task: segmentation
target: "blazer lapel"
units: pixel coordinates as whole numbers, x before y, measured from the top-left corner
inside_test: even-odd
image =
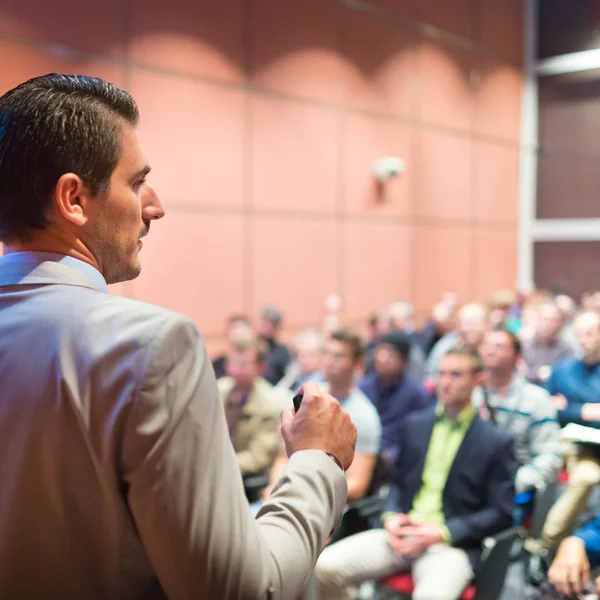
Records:
[[[416,494],[421,487],[426,457],[431,439],[433,430],[437,417],[434,411],[426,419],[422,419],[410,430],[413,437],[412,451],[415,452],[413,456],[418,459],[412,465],[407,465],[411,472],[417,475],[411,479],[412,483],[408,492],[410,499],[411,505]],[[410,460],[414,460],[412,456]],[[410,469],[411,466],[415,469]]]
[[[446,486],[452,481],[456,474],[468,460],[471,453],[479,446],[478,442],[480,437],[480,429],[481,421],[479,416],[475,415],[456,454],[448,475]]]

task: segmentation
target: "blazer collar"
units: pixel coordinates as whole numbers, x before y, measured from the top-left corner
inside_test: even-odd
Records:
[[[87,277],[82,270],[75,267],[56,260],[55,255],[48,254],[46,260],[41,252],[35,256],[29,255],[24,256],[10,255],[0,258],[0,287],[6,286],[31,285],[47,285],[58,284],[84,287],[107,293],[108,289],[101,275],[98,273],[99,277]],[[94,268],[88,265],[90,269]]]

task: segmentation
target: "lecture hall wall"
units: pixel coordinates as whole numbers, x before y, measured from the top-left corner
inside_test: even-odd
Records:
[[[116,286],[113,292],[164,305],[193,317],[214,352],[222,346],[225,320],[229,314],[246,312],[255,317],[263,303],[275,303],[285,310],[286,338],[320,320],[324,296],[334,291],[344,297],[346,321],[362,329],[371,311],[395,299],[410,299],[422,317],[443,291],[455,290],[463,301],[488,298],[494,289],[515,285],[517,260],[518,170],[521,86],[522,0],[105,0],[96,3],[77,0],[0,0],[0,93],[30,77],[51,71],[78,72],[103,77],[132,92],[141,110],[140,137],[153,169],[150,179],[167,209],[167,216],[153,227],[143,249],[143,273],[136,281]],[[371,162],[379,156],[399,156],[406,161],[407,171],[378,191],[370,175]]]

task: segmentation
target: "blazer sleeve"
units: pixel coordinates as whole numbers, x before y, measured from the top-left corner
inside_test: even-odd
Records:
[[[491,454],[492,457],[487,479],[487,489],[484,507],[480,510],[467,516],[456,517],[448,520],[446,523],[453,545],[473,543],[479,543],[486,537],[497,533],[511,526],[515,489],[514,482],[518,466],[511,439],[504,437]]]
[[[190,319],[171,315],[149,346],[138,384],[124,420],[121,445],[122,476],[128,487],[128,503],[145,550],[167,597],[175,599],[216,598],[226,600],[289,599],[298,597],[306,586],[317,558],[333,528],[339,521],[346,501],[347,489],[344,473],[321,451],[303,451],[293,455],[258,519],[253,519],[244,492],[241,476],[230,440],[210,361],[200,335]]]

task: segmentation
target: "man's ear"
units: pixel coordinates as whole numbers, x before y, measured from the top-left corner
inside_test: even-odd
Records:
[[[83,182],[80,177],[73,173],[65,173],[59,179],[55,187],[55,208],[62,217],[67,221],[80,227],[85,225],[89,218],[90,202],[91,196],[87,187]]]

